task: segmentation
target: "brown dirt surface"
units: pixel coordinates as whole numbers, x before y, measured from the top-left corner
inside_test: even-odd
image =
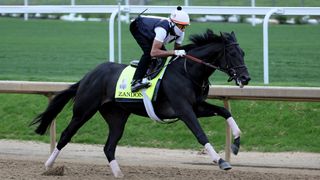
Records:
[[[149,148],[118,147],[116,157],[125,176],[124,179],[137,180],[165,179],[172,180],[191,180],[214,179],[224,180],[228,179],[238,179],[251,180],[270,179],[274,180],[309,179],[320,180],[320,154],[316,153],[270,153],[242,152],[236,157],[232,156],[232,161],[233,169],[229,171],[222,171],[214,164],[210,163],[210,159],[208,155],[188,150],[173,150]],[[58,172],[63,174],[58,175],[53,173],[46,174],[44,163],[49,155],[49,145],[43,143],[0,140],[0,180],[12,179],[57,180],[70,180],[88,179],[92,180],[107,179],[115,179],[113,176],[103,152],[103,146],[96,145],[70,144],[63,149],[54,166]],[[221,153],[222,158],[224,153]]]

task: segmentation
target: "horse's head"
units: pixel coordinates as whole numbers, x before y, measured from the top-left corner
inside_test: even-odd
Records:
[[[229,82],[233,80],[235,80],[235,82],[238,86],[243,87],[243,86],[248,84],[251,79],[248,71],[244,61],[244,52],[240,47],[236,39],[234,32],[230,32],[232,33],[220,33],[220,36],[224,45],[223,51],[223,55],[219,60],[219,65],[221,69],[229,75],[229,79],[228,80]]]
[[[234,32],[228,33],[220,33],[220,36],[216,34],[212,31],[208,29],[207,32],[202,35],[194,35],[189,38],[194,43],[184,47],[188,50],[188,54],[192,55],[201,59],[207,63],[206,65],[211,67],[211,69],[217,69],[222,71],[229,75],[228,81],[235,80],[235,83],[242,88],[245,84],[246,86],[250,80],[249,73],[244,62],[244,51],[240,47],[236,39]]]

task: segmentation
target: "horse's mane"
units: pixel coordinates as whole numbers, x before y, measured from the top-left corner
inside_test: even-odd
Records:
[[[189,39],[191,42],[192,43],[181,47],[181,49],[185,49],[187,51],[191,49],[205,45],[216,42],[217,43],[221,42],[222,40],[221,36],[218,35],[214,33],[211,29],[207,29],[205,33],[201,34],[194,34],[189,37]]]
[[[201,34],[197,34],[191,35],[189,39],[194,45],[198,46],[202,46],[210,43],[217,42],[221,42],[221,40],[222,40],[220,36],[214,33],[211,29],[207,29],[207,31],[205,33]]]

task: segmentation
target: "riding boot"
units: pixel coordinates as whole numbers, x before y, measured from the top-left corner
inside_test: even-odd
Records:
[[[144,77],[151,62],[151,58],[149,53],[145,53],[142,55],[137,68],[134,74],[133,79],[131,83],[131,90],[132,92],[136,92],[141,89],[144,88],[150,87],[150,83],[148,82],[142,82],[142,80]]]
[[[151,86],[150,82],[142,82],[142,80],[133,80],[131,84],[131,90],[132,92],[136,92],[141,89],[150,87]]]

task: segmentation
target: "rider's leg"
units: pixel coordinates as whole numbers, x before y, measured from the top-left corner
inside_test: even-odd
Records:
[[[134,92],[138,91],[139,89],[146,88],[150,86],[150,83],[148,82],[142,82],[142,80],[147,71],[148,68],[151,62],[150,57],[150,56],[143,54],[140,60],[137,68],[133,77],[131,85],[131,91]]]
[[[131,88],[132,92],[135,92],[142,88],[145,88],[150,86],[150,83],[148,82],[143,83],[142,80],[146,73],[149,66],[151,62],[151,58],[150,53],[152,46],[152,41],[151,41],[147,39],[135,28],[131,28],[130,30],[133,36],[143,51],[144,54],[142,55],[137,68],[133,77],[132,83],[131,84]]]

